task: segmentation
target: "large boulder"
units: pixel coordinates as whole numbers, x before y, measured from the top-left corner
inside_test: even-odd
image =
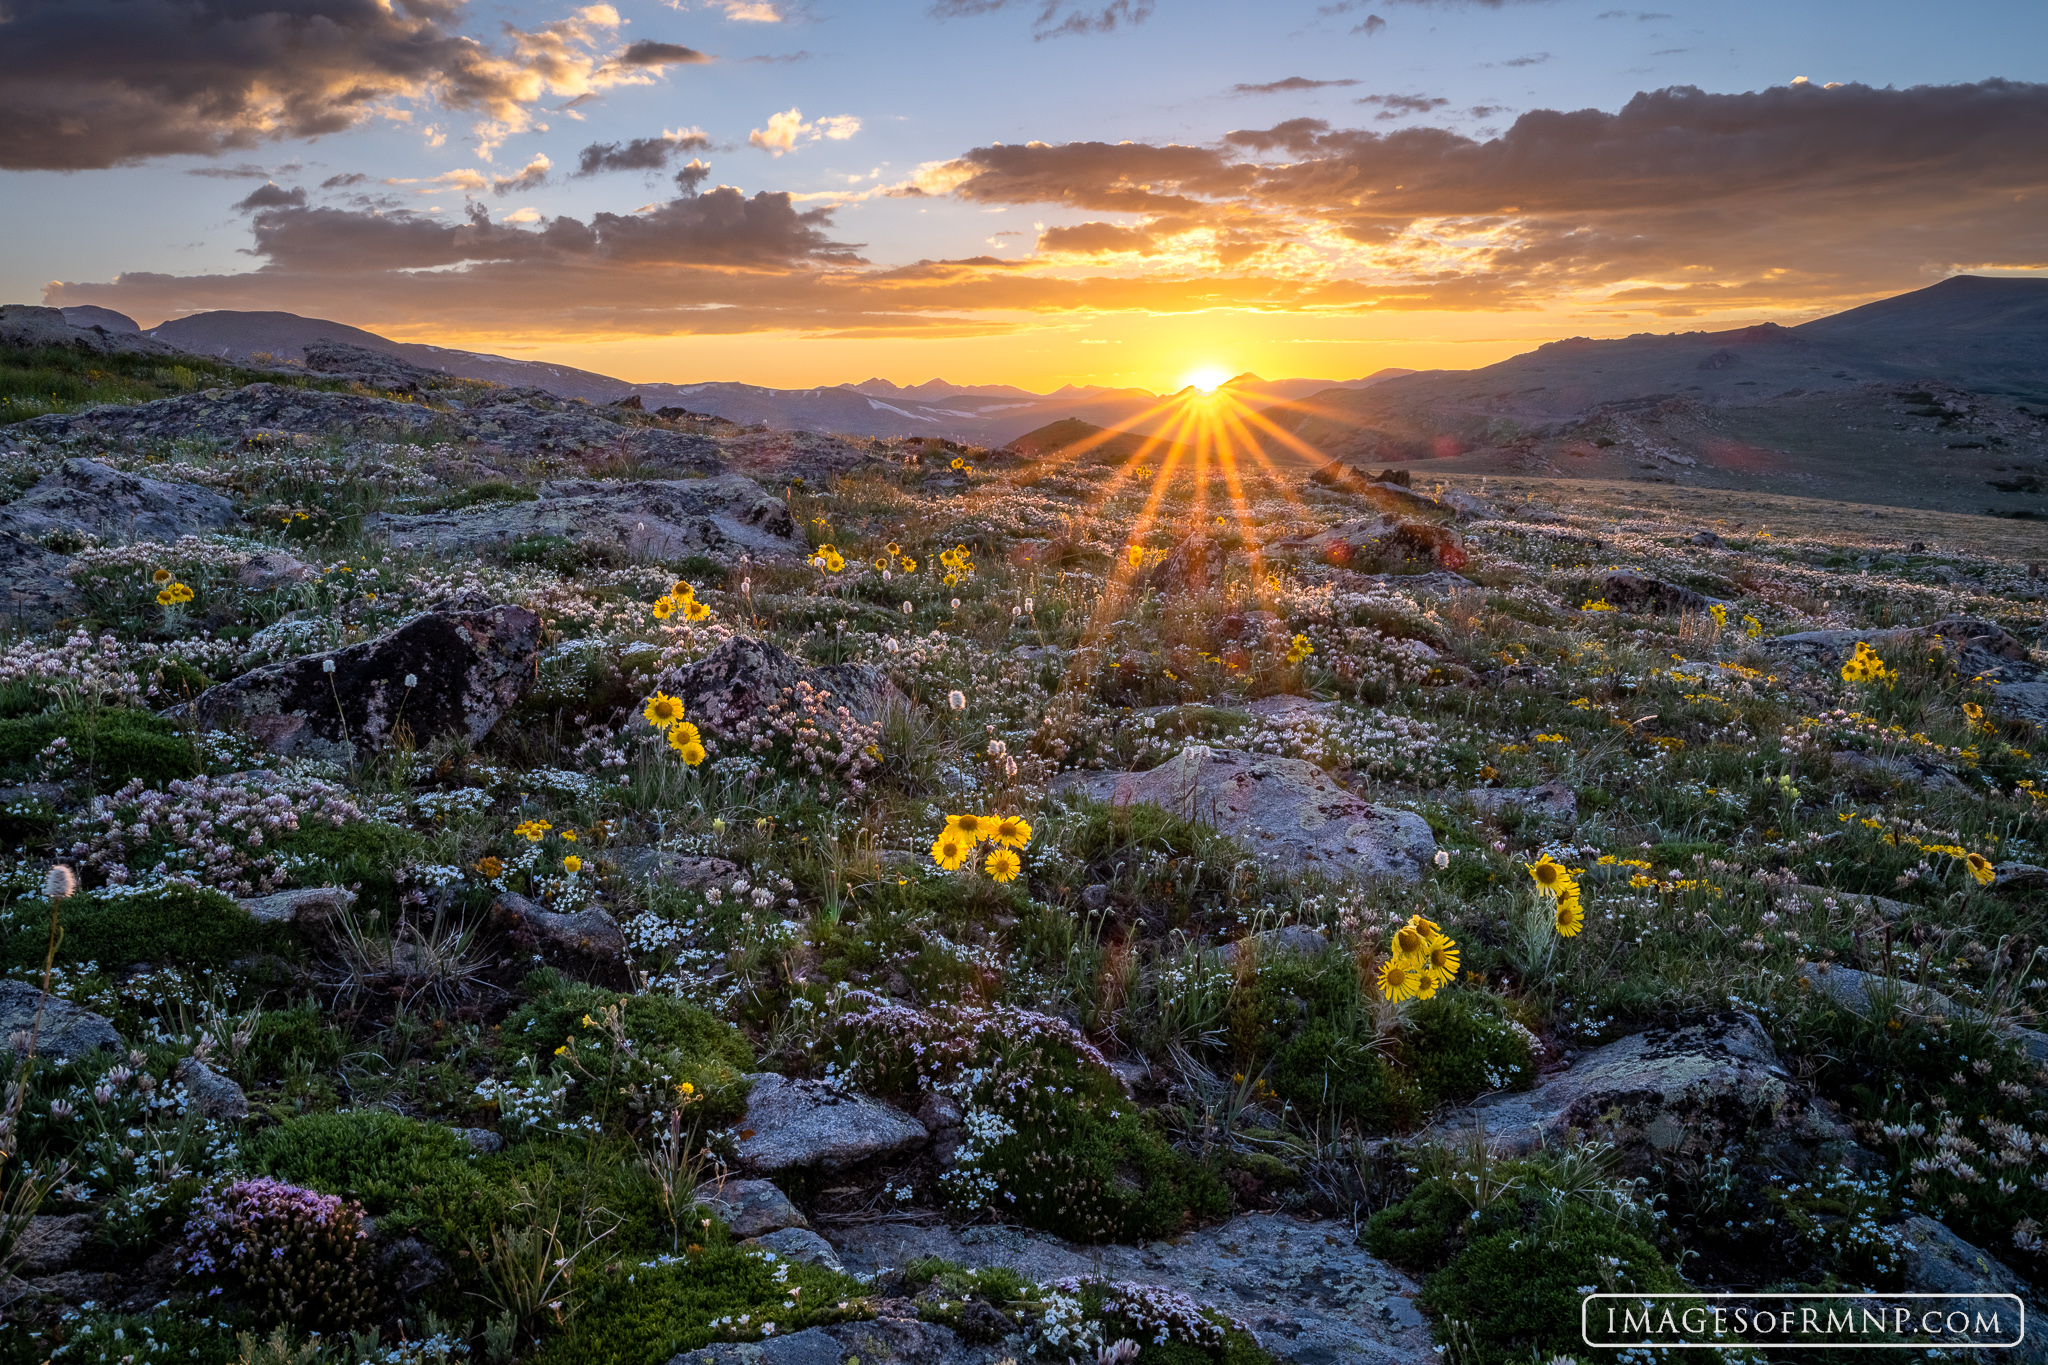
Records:
[[[39,986],[21,981],[0,980],[0,1040],[12,1056],[26,1055],[33,1031],[36,1055],[59,1062],[72,1062],[96,1050],[120,1051],[125,1044],[110,1021],[54,995],[45,1000]],[[39,1006],[41,1013],[39,1029],[37,1023]]]
[[[672,561],[695,555],[795,558],[804,548],[786,505],[744,475],[728,474],[704,479],[624,481],[560,480],[540,484],[538,499],[435,514],[374,514],[364,519],[365,530],[404,546],[452,553],[534,536],[551,536],[618,548],[636,557]]]
[[[735,1127],[735,1150],[740,1167],[759,1176],[798,1170],[832,1171],[922,1146],[930,1135],[919,1121],[888,1104],[826,1082],[788,1079],[772,1072],[753,1076],[745,1115]]]
[[[1621,611],[1637,613],[1669,614],[1702,613],[1713,603],[1711,598],[1684,586],[1626,571],[1607,574],[1602,583],[1603,599]]]
[[[424,613],[369,641],[260,667],[202,693],[189,705],[203,726],[241,726],[273,753],[347,762],[386,743],[401,724],[420,745],[454,733],[479,741],[528,689],[535,675],[541,623],[532,611],[513,605],[473,611]]]
[[[787,1229],[809,1229],[809,1222],[778,1186],[766,1179],[723,1178],[699,1187],[696,1196],[698,1202],[713,1210],[726,1225],[733,1236],[743,1238],[757,1237]]]
[[[2027,1318],[2038,1318],[2038,1300],[2031,1285],[1994,1258],[1959,1237],[1940,1222],[1918,1213],[1909,1216],[1893,1230],[1905,1247],[1905,1286],[1912,1293],[1951,1296],[2013,1295],[2025,1302]],[[2048,1336],[2031,1329],[2009,1358],[2024,1365],[2037,1365],[2048,1358]],[[1940,1306],[1996,1311],[2001,1305],[1983,1302]]]
[[[0,532],[39,542],[60,531],[93,536],[110,542],[173,541],[180,537],[235,526],[240,520],[228,498],[196,485],[166,482],[125,473],[93,459],[73,458],[37,482],[25,495],[0,509]]]
[[[1299,760],[1196,745],[1146,773],[1067,773],[1054,780],[1054,791],[1073,791],[1113,805],[1148,803],[1186,818],[1207,822],[1251,851],[1275,872],[1315,871],[1331,878],[1390,878],[1415,882],[1437,848],[1427,822],[1420,815],[1369,803],[1342,787],[1315,765]]]
[[[171,344],[140,334],[131,320],[111,310],[92,308],[59,309],[34,305],[0,305],[0,348],[34,348],[60,346],[91,354],[138,352],[185,360],[195,358]]]
[[[60,618],[75,616],[83,609],[83,598],[70,573],[75,561],[65,555],[48,549],[18,535],[0,532],[0,621],[21,628],[41,628]]]
[[[1967,666],[1992,667],[2005,662],[2027,662],[2030,656],[2024,644],[1995,623],[1972,618],[1943,618],[1925,625],[1874,630],[1825,629],[1777,636],[1761,641],[1764,651],[1799,663],[1826,668],[1837,667],[1852,655],[1859,641],[1877,649],[1902,644],[1931,644],[1938,637],[1946,647],[1960,651]]]
[[[1797,1166],[1805,1150],[1824,1141],[1848,1142],[1847,1131],[1787,1074],[1757,1019],[1733,1010],[1691,1023],[1653,1029],[1627,1037],[1578,1058],[1569,1070],[1546,1078],[1532,1091],[1489,1096],[1448,1119],[1438,1131],[1452,1133],[1481,1129],[1493,1149],[1520,1154],[1565,1137],[1569,1130],[1609,1129],[1632,1162],[1640,1164],[1656,1157],[1721,1152],[1739,1143],[1761,1142],[1768,1152]]]
[[[1196,532],[1185,539],[1164,559],[1146,569],[1140,579],[1141,586],[1175,596],[1205,592],[1221,578],[1224,557],[1220,546],[1208,534]]]
[[[822,697],[828,713],[844,705],[857,720],[870,721],[904,698],[880,670],[869,665],[841,664],[810,668],[769,642],[736,635],[700,661],[669,670],[656,681],[657,689],[684,702],[688,718],[713,733],[730,733],[742,722],[765,716],[772,705],[786,709],[795,704],[799,687],[808,687],[814,696]]]

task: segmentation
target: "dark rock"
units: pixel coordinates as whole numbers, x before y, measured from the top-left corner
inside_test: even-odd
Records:
[[[1455,570],[1467,565],[1470,559],[1459,533],[1447,526],[1424,521],[1402,521],[1374,541],[1372,547],[1376,557],[1412,564],[1421,563],[1445,570]]]
[[[42,478],[21,498],[0,508],[0,532],[39,542],[56,533],[66,532],[97,537],[110,542],[146,540],[173,541],[180,537],[238,525],[239,520],[230,501],[213,491],[193,485],[163,482],[125,473],[97,461],[79,458],[66,460],[60,469]]]
[[[1893,1230],[1905,1246],[1905,1281],[1908,1291],[1923,1294],[1960,1295],[2013,1295],[2025,1302],[2027,1318],[2038,1318],[2037,1298],[2030,1285],[1998,1261],[1956,1235],[1944,1225],[1921,1214],[1911,1214]],[[2029,1330],[2008,1359],[2030,1365],[2048,1360],[2048,1344],[2039,1332]],[[2010,1306],[1988,1302],[1953,1306],[1989,1310]],[[2008,1334],[2020,1335],[2015,1322]]]
[[[324,924],[345,913],[352,907],[356,898],[352,892],[340,887],[316,887],[290,890],[238,902],[255,920],[264,923]]]
[[[1986,1016],[1934,989],[1838,965],[1807,963],[1799,967],[1802,979],[1842,1008],[1866,1018],[1876,1012],[1902,1011],[1932,1018],[1982,1019]],[[1992,1019],[1997,1031],[2016,1042],[2034,1064],[2048,1063],[2048,1034],[2020,1027],[2002,1019]]]
[[[1618,572],[1607,575],[1602,586],[1604,599],[1619,610],[1630,612],[1649,612],[1657,614],[1705,612],[1711,603],[1706,596],[1686,587],[1628,572]]]
[[[15,1262],[14,1272],[24,1277],[48,1275],[68,1268],[84,1249],[91,1233],[93,1215],[88,1212],[67,1215],[31,1217],[14,1248]]]
[[[951,1096],[937,1092],[931,1092],[926,1095],[917,1112],[917,1120],[933,1133],[959,1128],[964,1121],[964,1110],[959,1101]]]
[[[1693,545],[1706,548],[1725,548],[1725,543],[1720,536],[1710,531],[1702,530],[1693,534],[1690,541]]]
[[[610,849],[609,854],[624,875],[661,885],[693,890],[728,884],[742,874],[739,866],[721,858],[690,855],[644,847]]]
[[[236,571],[238,583],[247,590],[259,592],[300,584],[315,576],[316,571],[301,561],[281,551],[266,550],[253,553]]]
[[[1110,890],[1106,884],[1095,883],[1084,887],[1080,894],[1081,903],[1088,909],[1100,911],[1109,904]]]
[[[1576,819],[1576,794],[1568,784],[1555,781],[1533,787],[1517,788],[1483,788],[1470,790],[1465,794],[1476,810],[1489,815],[1497,814],[1505,808],[1515,807],[1527,814],[1553,820],[1570,821]]]
[[[728,1178],[699,1188],[697,1195],[698,1202],[713,1209],[735,1237],[757,1237],[789,1228],[806,1229],[810,1224],[780,1188],[769,1180]]]
[[[1223,966],[1232,964],[1245,943],[1250,943],[1254,952],[1261,957],[1275,953],[1284,953],[1305,956],[1318,956],[1328,948],[1328,939],[1321,933],[1304,925],[1285,925],[1224,945],[1215,951],[1215,957]]]
[[[1321,769],[1305,761],[1196,745],[1146,773],[1065,773],[1053,780],[1054,791],[1074,791],[1113,805],[1146,802],[1183,817],[1208,821],[1279,873],[1317,870],[1329,877],[1416,879],[1437,850],[1427,822],[1414,813],[1370,804],[1341,787]]]
[[[1454,519],[1461,522],[1495,520],[1501,519],[1504,514],[1496,505],[1484,498],[1455,489],[1445,489],[1437,495],[1437,502],[1452,513]]]
[[[1927,792],[1967,790],[1965,785],[1952,770],[1918,755],[1887,756],[1846,751],[1832,754],[1830,760],[1833,770],[1861,780],[1861,785],[1871,786],[1880,791],[1896,786],[1911,786]]]
[[[849,663],[810,668],[768,642],[737,635],[700,661],[668,671],[656,681],[657,689],[684,702],[688,719],[715,734],[731,734],[740,722],[759,722],[774,706],[784,712],[802,712],[797,693],[801,687],[820,699],[827,715],[844,705],[856,719],[873,720],[892,704],[903,704],[902,696],[879,668]]]
[[[843,1267],[830,1244],[815,1232],[803,1227],[790,1226],[743,1240],[741,1244],[771,1251],[786,1259],[805,1264],[818,1265],[836,1272],[843,1271]]]
[[[239,724],[273,753],[353,762],[359,754],[382,747],[401,723],[420,745],[454,733],[479,741],[531,686],[535,673],[540,627],[536,614],[520,606],[499,606],[477,611],[424,613],[372,640],[332,651],[266,665],[205,691],[191,705],[201,723],[210,727]]]
[[[623,961],[626,949],[625,936],[617,921],[604,910],[593,907],[572,913],[550,912],[524,896],[506,891],[493,904],[494,916],[531,930],[538,938],[559,948],[607,962]]]
[[[472,1127],[455,1129],[456,1134],[464,1140],[472,1150],[480,1154],[487,1154],[501,1150],[504,1145],[504,1138],[494,1130]]]
[[[735,1125],[735,1149],[740,1167],[761,1174],[803,1169],[834,1170],[920,1146],[928,1140],[927,1129],[902,1111],[863,1095],[824,1082],[792,1080],[771,1072],[754,1076],[744,1117]]]
[[[640,395],[636,392],[616,400],[607,405],[611,408],[637,412],[644,411],[644,405]]]
[[[423,1242],[415,1237],[403,1237],[380,1248],[376,1257],[378,1283],[394,1300],[403,1303],[433,1288],[448,1284],[453,1274],[449,1264]]]
[[[1165,558],[1144,571],[1139,580],[1141,587],[1167,594],[1176,595],[1207,592],[1221,576],[1224,555],[1217,543],[1205,533],[1197,532],[1188,537]]]
[[[0,348],[63,347],[90,354],[143,353],[179,360],[195,359],[181,349],[95,316],[81,323],[67,317],[68,310],[31,305],[0,305]],[[123,317],[108,310],[92,309],[92,313],[106,312],[113,318]]]
[[[25,1054],[40,1004],[42,1021],[36,1035],[36,1055],[60,1062],[74,1061],[97,1049],[120,1051],[125,1045],[110,1021],[52,994],[45,1002],[39,987],[23,981],[0,980],[0,1037],[16,1056]]]
[[[2038,887],[2048,884],[2048,868],[2012,861],[1995,864],[1993,886],[2002,889],[2017,890]]]
[[[14,534],[0,533],[0,620],[18,627],[43,627],[58,619],[78,615],[83,609],[83,598],[71,575],[75,560]]]
[[[183,1084],[193,1106],[204,1118],[232,1122],[248,1117],[249,1106],[245,1093],[235,1081],[196,1058],[186,1057],[179,1062],[173,1078]]]
[[[373,514],[364,519],[364,530],[403,546],[452,552],[502,544],[532,536],[551,536],[621,551],[633,557],[674,561],[694,555],[795,558],[804,549],[786,505],[744,475],[727,474],[701,479],[620,481],[558,480],[540,484],[538,499],[429,514]]]

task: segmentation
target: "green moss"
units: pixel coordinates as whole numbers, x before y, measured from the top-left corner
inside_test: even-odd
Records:
[[[1337,1113],[1374,1129],[1401,1128],[1413,1124],[1420,1106],[1413,1086],[1362,1039],[1326,1020],[1314,1020],[1299,1030],[1274,1056],[1270,1070],[1272,1089],[1308,1116]]]
[[[236,902],[216,891],[169,885],[138,894],[76,896],[63,903],[60,920],[64,934],[58,952],[59,963],[95,962],[106,968],[122,968],[137,962],[210,968],[262,953],[289,953],[296,940],[288,926],[258,924]],[[16,907],[12,929],[0,938],[0,966],[40,966],[47,948],[47,903],[28,902]]]
[[[1216,1174],[1176,1150],[1124,1102],[1041,1096],[1028,1098],[1008,1115],[1018,1128],[1016,1135],[997,1144],[978,1165],[997,1182],[996,1205],[1020,1222],[1079,1241],[1127,1240],[1164,1236],[1197,1219],[1227,1216],[1232,1206],[1228,1189]]]
[[[393,870],[419,858],[424,846],[420,836],[399,826],[368,820],[350,822],[338,827],[322,824],[303,827],[280,838],[275,845],[281,852],[306,861],[297,874],[303,885],[331,884],[354,887],[371,905],[395,905],[397,889]]]
[[[1427,1105],[1465,1102],[1482,1093],[1503,1090],[1525,1091],[1533,1087],[1537,1070],[1526,1032],[1509,1020],[1499,999],[1480,992],[1451,988],[1415,1005],[1410,1015],[1411,1035],[1403,1049],[1406,1066]]]
[[[255,1138],[246,1149],[253,1169],[324,1192],[359,1199],[388,1235],[415,1230],[448,1254],[464,1250],[467,1236],[484,1227],[499,1203],[495,1189],[476,1167],[470,1146],[451,1129],[375,1110],[297,1116]]]
[[[837,1306],[861,1294],[859,1282],[821,1268],[768,1258],[748,1250],[727,1247],[702,1250],[678,1264],[614,1263],[606,1268],[578,1267],[573,1288],[582,1305],[568,1331],[551,1335],[532,1359],[531,1365],[643,1365],[721,1341],[760,1339],[760,1323],[773,1321],[776,1336],[858,1316]],[[711,1326],[713,1319],[748,1316],[751,1322],[730,1335]],[[788,1289],[801,1288],[800,1307],[789,1307]]]
[[[505,1020],[500,1033],[512,1058],[531,1056],[547,1068],[555,1048],[570,1038],[602,1051],[609,1046],[603,1029],[595,1024],[606,1009],[624,1002],[623,1023],[634,1054],[617,1079],[621,1087],[687,1081],[706,1097],[692,1116],[713,1124],[735,1117],[743,1110],[746,1087],[742,1077],[756,1062],[744,1035],[735,1027],[689,1002],[653,995],[629,996],[569,980],[553,970],[532,973],[523,984],[533,997]]]
[[[111,789],[137,777],[152,786],[196,774],[199,769],[192,746],[177,726],[146,711],[118,707],[89,712],[51,712],[0,719],[0,765],[23,773],[36,770],[43,750],[61,738],[80,771],[90,772],[101,786]]]

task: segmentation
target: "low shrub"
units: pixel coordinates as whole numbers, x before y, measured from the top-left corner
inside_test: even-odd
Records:
[[[262,1322],[331,1331],[351,1329],[367,1320],[375,1304],[375,1281],[368,1246],[369,1234],[360,1204],[267,1178],[237,1181],[197,1199],[186,1227],[183,1268],[240,1295],[256,1307]]]
[[[326,1193],[359,1199],[386,1235],[416,1231],[446,1253],[460,1251],[468,1234],[484,1225],[497,1204],[493,1187],[475,1167],[473,1153],[464,1139],[449,1128],[375,1110],[297,1116],[256,1137],[246,1148],[251,1168]]]
[[[288,953],[296,940],[289,926],[260,924],[230,898],[218,892],[173,883],[136,893],[103,892],[74,896],[63,902],[60,917],[63,934],[57,957],[60,963],[94,962],[108,968],[123,968],[138,962],[212,968],[261,953]],[[48,902],[18,902],[0,935],[0,965],[15,967],[41,966],[47,949]]]
[[[1158,1286],[1111,1281],[1092,1275],[1053,1280],[1044,1286],[1045,1312],[1037,1328],[1042,1343],[1057,1359],[1076,1350],[1098,1356],[1121,1341],[1137,1345],[1136,1355],[1119,1357],[1143,1365],[1266,1365],[1273,1358],[1259,1346],[1248,1324],[1200,1304],[1183,1293]]]
[[[49,712],[0,720],[0,765],[19,773],[40,775],[47,770],[59,776],[88,772],[100,786],[111,789],[137,777],[152,786],[194,775],[200,770],[191,743],[175,724],[144,711],[119,706],[91,712]]]
[[[1468,1101],[1482,1093],[1531,1090],[1537,1073],[1529,1034],[1510,1019],[1498,998],[1472,990],[1447,990],[1416,1004],[1409,1017],[1411,1031],[1402,1048],[1404,1063],[1427,1106]]]

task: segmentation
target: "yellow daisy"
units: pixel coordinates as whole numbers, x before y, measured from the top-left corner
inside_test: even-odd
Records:
[[[1420,966],[1428,947],[1428,936],[1412,925],[1404,925],[1393,934],[1392,947],[1395,960],[1414,968]]]
[[[658,620],[664,620],[676,611],[676,603],[670,596],[663,596],[652,603],[651,614]]]
[[[1965,856],[1965,861],[1973,877],[1979,885],[1989,885],[1995,880],[1996,872],[1994,865],[1981,854],[1970,853]]]
[[[1378,986],[1384,998],[1390,1001],[1398,1001],[1415,997],[1421,993],[1425,983],[1422,972],[1397,960],[1391,960],[1382,966],[1378,980]]]
[[[932,846],[931,854],[936,864],[946,871],[956,870],[963,865],[972,849],[973,843],[949,828]]]
[[[998,823],[988,817],[969,814],[948,816],[946,831],[959,835],[973,844],[991,838]]]
[[[707,759],[707,753],[701,744],[693,742],[682,746],[678,750],[678,757],[687,765],[693,767],[700,765]]]
[[[677,721],[667,729],[667,739],[670,746],[679,752],[692,745],[701,746],[701,735],[695,724],[685,721]]]
[[[1016,853],[1008,847],[997,848],[984,862],[984,869],[991,878],[998,882],[1006,883],[1016,878],[1021,870],[1021,861]]]
[[[645,703],[642,714],[649,724],[658,728],[667,729],[682,721],[685,714],[684,704],[678,699],[657,690]]]
[[[1559,898],[1555,908],[1555,926],[1560,936],[1568,938],[1576,936],[1584,926],[1584,915],[1579,899],[1575,895]]]
[[[1538,889],[1548,895],[1557,895],[1572,884],[1566,869],[1553,861],[1546,854],[1527,868]]]
[[[1457,976],[1460,966],[1460,954],[1455,941],[1441,935],[1431,935],[1424,958],[1426,970],[1440,982],[1448,982]]]
[[[1028,845],[1033,835],[1032,826],[1020,816],[1006,816],[997,820],[988,838],[1007,847],[1020,849]]]

